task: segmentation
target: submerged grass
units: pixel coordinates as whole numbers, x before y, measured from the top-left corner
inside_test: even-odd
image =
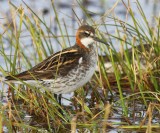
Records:
[[[98,32],[97,34],[106,40],[112,46],[108,48],[103,46],[99,49],[108,56],[99,56],[98,70],[92,79],[91,83],[89,83],[82,88],[77,90],[71,99],[65,99],[72,103],[69,105],[59,105],[53,94],[47,90],[43,91],[28,85],[25,86],[9,84],[7,100],[4,106],[1,102],[0,125],[0,132],[4,126],[7,128],[9,132],[15,132],[19,131],[26,132],[40,131],[57,132],[85,132],[83,131],[98,132],[100,129],[103,133],[107,131],[111,128],[114,128],[118,125],[122,129],[127,129],[140,130],[141,127],[151,133],[152,128],[160,129],[156,121],[152,126],[152,120],[159,121],[159,112],[160,108],[159,101],[159,90],[159,54],[160,56],[159,47],[160,43],[159,38],[160,22],[160,18],[155,18],[155,23],[154,28],[150,26],[146,17],[140,5],[137,0],[137,6],[143,22],[143,26],[135,17],[131,8],[127,5],[125,5],[134,25],[131,25],[119,19],[115,16],[107,16],[113,23],[113,24],[103,23],[97,26],[104,27],[103,34]],[[62,37],[62,43],[60,42],[58,37],[44,21],[25,3],[24,3],[28,10],[32,14],[30,18],[24,13],[23,7],[17,7],[11,3],[10,3],[14,9],[14,17],[19,18],[19,22],[17,25],[14,18],[7,28],[3,27],[5,32],[0,37],[1,48],[0,53],[4,60],[5,67],[0,66],[0,70],[3,75],[8,75],[7,70],[11,75],[22,71],[23,66],[26,69],[39,62],[49,55],[54,52],[52,38],[54,39],[54,45],[59,45],[66,48],[66,42],[70,43],[63,33],[57,11],[53,2],[52,5],[56,18],[55,18]],[[31,40],[31,45],[28,46],[21,43],[24,29],[28,33]],[[115,116],[120,116],[120,122],[109,122],[109,120],[117,117]],[[109,34],[107,30],[111,27],[115,27],[115,34]],[[9,45],[9,49],[10,53],[6,55],[5,42],[6,40]],[[114,43],[121,45],[120,52],[117,52],[114,47]],[[87,11],[81,6],[82,10],[92,23],[91,18]],[[111,62],[111,68],[106,68],[105,63],[107,62]],[[107,72],[112,69],[113,69],[113,72]],[[66,22],[64,21],[65,29],[66,27]],[[64,47],[60,44],[65,44]],[[113,104],[108,104],[108,101]],[[53,36],[51,38],[46,36]]]

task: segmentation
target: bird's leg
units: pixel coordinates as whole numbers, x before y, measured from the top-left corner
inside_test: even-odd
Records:
[[[62,104],[61,102],[62,94],[59,94],[58,97],[58,102],[61,106]]]
[[[59,104],[61,105],[61,99],[62,95],[60,93],[59,95],[55,94],[54,93],[54,97]]]

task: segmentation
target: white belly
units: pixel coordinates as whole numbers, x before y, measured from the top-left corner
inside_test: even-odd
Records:
[[[96,66],[92,67],[90,67],[90,69],[84,73],[80,73],[79,75],[73,75],[71,78],[67,77],[62,79],[57,79],[58,81],[57,83],[55,79],[55,83],[52,85],[54,86],[50,88],[53,88],[51,89],[54,93],[58,94],[71,92],[81,87],[87,83],[91,78],[93,75],[95,71]],[[59,80],[60,80],[64,83],[59,84],[59,82],[58,84]]]

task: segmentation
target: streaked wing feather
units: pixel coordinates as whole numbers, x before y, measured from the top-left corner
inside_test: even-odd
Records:
[[[52,79],[59,75],[64,76],[72,69],[76,66],[78,65],[78,63],[79,59],[83,56],[82,52],[78,50],[77,46],[73,46],[75,47],[65,49],[50,56],[46,59],[40,63],[29,70],[13,76],[13,77],[9,76],[6,77],[7,80],[12,80],[16,79],[14,77],[15,77],[22,80],[27,80],[38,79],[36,80],[45,79]]]

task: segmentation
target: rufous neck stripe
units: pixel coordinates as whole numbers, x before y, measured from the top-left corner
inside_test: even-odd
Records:
[[[84,46],[78,37],[76,37],[76,41],[77,45],[78,45],[82,48],[86,50],[88,49],[88,48]]]

